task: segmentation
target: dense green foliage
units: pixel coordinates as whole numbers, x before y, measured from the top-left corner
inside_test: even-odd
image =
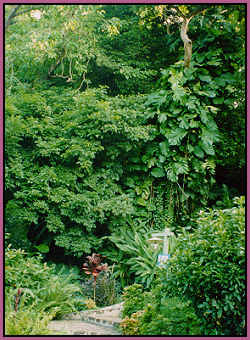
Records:
[[[6,334],[11,335],[35,335],[50,334],[47,328],[47,324],[51,319],[58,318],[67,313],[84,308],[84,296],[79,281],[79,277],[73,268],[69,271],[65,271],[64,266],[60,269],[54,265],[49,265],[41,261],[41,256],[29,256],[21,249],[16,250],[9,245],[6,250],[5,257],[5,286],[6,308]]]
[[[149,292],[143,292],[143,286],[138,284],[133,285],[125,288],[123,296],[124,302],[123,315],[123,319],[121,326],[124,335],[200,335],[201,333],[200,322],[192,306],[190,301],[185,301],[176,297],[168,297],[163,295],[163,286],[158,281],[154,288]]]
[[[166,273],[162,276],[167,294],[172,295],[185,296],[190,299],[195,307],[196,312],[203,321],[203,333],[211,335],[244,335],[245,321],[246,294],[245,289],[245,217],[244,198],[235,199],[235,205],[232,209],[216,210],[212,210],[208,212],[200,211],[200,216],[197,221],[198,227],[193,233],[189,234],[185,232],[178,237],[176,250],[169,263],[169,268]]]
[[[233,197],[244,195],[245,149],[245,5],[241,4],[98,5],[5,5],[5,231],[9,233],[13,249],[23,249],[30,256],[40,252],[42,261],[82,265],[85,256],[95,252],[105,256],[109,265],[114,265],[112,279],[107,278],[108,296],[114,292],[114,278],[119,279],[122,288],[133,283],[141,283],[145,289],[151,289],[158,274],[156,263],[161,248],[154,249],[147,241],[154,231],[162,231],[168,226],[183,241],[171,261],[181,268],[195,272],[201,257],[207,260],[207,273],[197,269],[197,276],[190,276],[190,283],[184,281],[184,271],[181,282],[172,268],[170,272],[176,284],[174,298],[182,291],[187,300],[166,303],[175,315],[182,308],[187,308],[193,317],[192,307],[198,317],[205,317],[208,333],[212,328],[223,335],[226,326],[231,333],[242,333],[244,274],[243,216],[237,220],[233,212]],[[207,290],[194,297],[182,287],[184,283],[193,287],[214,269],[219,275],[221,295],[211,296],[213,284],[206,286]],[[218,271],[215,262],[217,252],[216,241],[224,245],[219,254],[226,264]],[[149,318],[149,329],[143,328],[145,335],[161,326]],[[230,236],[241,249],[240,255],[230,247]],[[189,263],[194,244],[198,262]],[[100,304],[107,304],[101,298],[104,286],[100,284]],[[47,276],[47,281],[56,274],[48,268]],[[167,331],[163,326],[162,333],[171,331],[172,323],[171,319]],[[238,284],[228,288],[228,279]],[[19,277],[15,275],[12,283],[19,282]],[[38,261],[31,257],[31,267]],[[179,329],[180,334],[192,331]],[[207,208],[209,213],[198,214]],[[236,259],[242,262],[234,267]],[[227,324],[232,316],[235,322]],[[235,299],[240,303],[237,310]],[[222,302],[227,310],[221,309]],[[211,302],[213,309],[207,309]],[[238,234],[237,224],[241,230]]]
[[[99,252],[103,247],[103,237],[120,228],[128,228],[126,221],[130,216],[139,227],[146,225],[148,229],[163,229],[170,222],[174,229],[190,225],[190,216],[195,210],[221,199],[222,191],[215,178],[224,170],[229,168],[237,187],[238,174],[244,164],[244,55],[244,6],[231,6],[222,14],[224,6],[209,7],[200,24],[197,16],[189,24],[195,46],[190,68],[184,70],[182,61],[178,61],[181,55],[181,46],[174,44],[172,34],[168,39],[161,17],[168,15],[168,6],[81,6],[38,6],[41,17],[38,21],[31,12],[16,17],[16,22],[8,28],[6,39],[6,228],[12,235],[14,245],[33,250],[37,246],[45,252],[58,252],[78,257],[91,252],[95,247]],[[156,64],[151,55],[161,48],[157,43],[159,34],[165,38],[166,46],[158,55]],[[152,92],[152,79],[150,74],[159,79],[157,92]],[[165,58],[173,49],[176,60]],[[186,6],[179,6],[182,11],[193,9]],[[32,29],[32,37],[24,33]],[[6,6],[6,13],[10,13],[11,6]]]
[[[102,237],[108,232],[104,227],[109,221],[111,229],[120,224],[125,217],[132,214],[135,209],[132,200],[136,194],[123,190],[119,182],[124,175],[123,164],[126,160],[129,149],[131,153],[142,140],[152,140],[153,127],[143,125],[144,116],[138,99],[133,105],[127,100],[116,98],[109,102],[101,90],[95,91],[89,90],[77,95],[72,93],[73,98],[71,106],[67,105],[67,111],[56,114],[47,106],[45,117],[25,118],[25,112],[23,117],[16,116],[19,109],[20,97],[13,100],[11,108],[12,114],[6,124],[6,137],[9,142],[6,146],[7,161],[11,166],[7,170],[6,186],[10,189],[14,186],[13,199],[9,200],[6,207],[8,228],[16,230],[16,225],[21,225],[25,232],[30,231],[31,237],[36,243],[43,243],[47,245],[54,241],[56,245],[65,249],[66,254],[72,254],[79,257],[84,253],[90,253],[92,248],[100,249],[103,243]],[[25,157],[20,159],[18,151],[14,153],[8,148],[14,137],[22,140],[19,150]],[[13,128],[17,121],[23,124],[19,131]],[[120,164],[116,163],[115,159],[120,156]],[[43,97],[51,95],[47,90]],[[15,131],[19,136],[10,136]],[[21,100],[21,105],[25,107],[25,102]],[[115,111],[118,106],[119,116]],[[30,169],[30,163],[35,165]]]
[[[130,317],[135,313],[143,309],[144,302],[145,298],[145,294],[143,294],[143,286],[140,284],[134,284],[130,286],[129,286],[124,289],[123,296],[124,304],[122,312],[122,316],[125,317],[127,316]]]
[[[177,244],[175,250],[165,268],[161,268],[157,272],[158,279],[154,281],[154,287],[148,292],[144,291],[142,285],[135,284],[124,289],[123,297],[124,303],[122,328],[125,335],[175,335],[202,334],[206,335],[243,336],[245,332],[246,294],[245,289],[245,230],[244,197],[234,199],[234,207],[230,209],[214,210],[207,212],[201,211],[197,221],[198,227],[193,233],[183,232],[177,239]]]
[[[148,286],[151,284],[155,276],[156,268],[157,252],[159,251],[153,249],[147,242],[149,229],[141,227],[138,232],[132,222],[129,229],[124,227],[113,233],[112,236],[108,236],[107,238],[112,241],[114,249],[110,252],[110,250],[106,250],[106,252],[116,265],[115,272],[115,276],[121,280],[122,286],[124,286],[129,283],[129,278],[133,277],[136,282],[141,282]]]

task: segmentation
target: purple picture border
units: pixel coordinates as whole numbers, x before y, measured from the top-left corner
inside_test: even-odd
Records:
[[[4,233],[3,229],[4,225],[3,195],[4,159],[3,143],[4,139],[4,115],[3,111],[4,85],[4,73],[3,69],[4,63],[3,57],[4,47],[3,5],[6,4],[19,4],[23,3],[28,4],[38,4],[42,3],[51,4],[103,4],[165,4],[169,3],[182,4],[199,4],[203,3],[224,4],[247,4],[247,18],[250,18],[250,0],[234,0],[236,1],[228,0],[209,1],[207,0],[181,0],[177,1],[173,0],[165,0],[160,1],[146,0],[94,0],[85,1],[79,0],[72,1],[68,0],[0,0],[0,18],[1,22],[0,29],[0,72],[1,76],[0,89],[1,96],[0,105],[0,167],[1,171],[0,194],[0,246],[0,339],[49,339],[82,339],[86,338],[97,339],[108,339],[106,338],[121,339],[125,338],[138,339],[158,338],[165,339],[201,339],[248,339],[248,336],[244,337],[208,337],[186,336],[188,337],[154,336],[147,337],[139,336],[127,336],[113,337],[105,336],[101,337],[89,336],[8,336],[4,337],[3,332],[4,313],[3,304],[3,275],[4,239]],[[248,33],[247,35],[247,40],[246,61],[248,66],[249,53],[250,49],[248,40]],[[247,165],[250,158],[250,152],[248,146],[246,153],[247,161]],[[250,21],[247,19],[247,34],[250,30]],[[247,133],[247,146],[250,144],[250,135]],[[249,191],[250,185],[248,181],[246,181],[247,194]],[[248,209],[250,205],[249,202],[248,195],[246,195],[247,201],[246,206]],[[246,213],[246,224],[249,225],[249,215]],[[249,102],[250,93],[247,90],[247,105]],[[247,66],[247,85],[250,74]],[[246,131],[250,127],[249,123],[249,119],[247,119]],[[247,325],[249,324],[250,318],[247,312]],[[247,241],[249,238],[250,233],[247,227]],[[246,172],[246,175],[248,172],[248,166]],[[247,265],[247,269],[249,269],[249,265]],[[246,292],[250,292],[248,288]]]

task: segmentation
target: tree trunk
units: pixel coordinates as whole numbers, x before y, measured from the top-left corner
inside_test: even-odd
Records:
[[[184,44],[184,52],[185,50],[184,59],[184,67],[187,68],[191,65],[190,64],[192,56],[192,42],[190,38],[189,38],[187,34],[188,30],[188,25],[191,19],[192,18],[184,18],[183,22],[182,22],[180,34],[182,40]]]

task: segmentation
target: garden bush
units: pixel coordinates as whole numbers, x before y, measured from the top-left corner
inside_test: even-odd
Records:
[[[146,303],[151,301],[152,296],[149,292],[145,292],[142,284],[136,284],[136,283],[132,285],[125,288],[124,289],[122,298],[124,302],[122,312],[122,317],[123,319],[120,326],[124,335],[140,335],[139,324],[140,324],[139,317],[143,314],[143,310]]]
[[[149,238],[149,228],[143,227],[141,222],[141,230],[138,230],[133,222],[129,222],[126,226],[120,228],[107,237],[115,246],[113,252],[117,252],[117,256],[113,258],[115,262],[114,273],[116,277],[121,279],[122,284],[127,281],[129,285],[132,277],[134,283],[142,284],[149,288],[156,275],[156,268],[157,254],[158,250],[156,250],[147,242],[147,238]]]
[[[64,268],[59,269],[54,265],[49,265],[42,262],[41,256],[30,256],[20,249],[15,249],[8,245],[6,249],[5,264],[5,286],[6,308],[6,331],[8,335],[31,334],[45,334],[46,330],[46,325],[49,320],[61,318],[65,314],[84,308],[84,297],[81,293],[81,288],[79,282],[77,284],[76,275],[69,271],[67,275]],[[16,320],[30,320],[30,322],[13,323],[14,318]]]
[[[168,297],[162,297],[160,305],[147,305],[144,312],[140,318],[140,327],[139,327],[141,335],[201,335],[200,322],[192,306],[190,301],[184,301],[177,297],[170,298]]]
[[[125,317],[122,321],[120,325],[121,330],[123,335],[140,335],[139,327],[140,321],[140,317],[143,313],[143,311],[138,311],[134,313],[129,317]]]
[[[195,313],[190,301],[185,301],[177,297],[167,297],[163,285],[158,282],[157,281],[155,287],[149,292],[143,291],[142,286],[135,284],[126,288],[123,296],[124,300],[123,315],[123,320],[121,324],[121,328],[124,335],[197,335],[201,334],[200,323],[199,319]]]
[[[197,228],[194,232],[189,234],[185,231],[179,236],[176,251],[168,264],[168,269],[162,272],[162,282],[164,282],[166,293],[170,296],[183,296],[191,300],[197,314],[203,322],[203,334],[212,335],[243,336],[245,333],[246,289],[245,280],[245,218],[244,197],[234,199],[234,207],[230,209],[218,210],[211,210],[207,212],[201,211],[200,216],[197,221]]]
[[[140,284],[134,284],[124,289],[123,297],[124,303],[122,313],[123,317],[130,316],[138,311],[143,309],[144,303],[143,286]]]

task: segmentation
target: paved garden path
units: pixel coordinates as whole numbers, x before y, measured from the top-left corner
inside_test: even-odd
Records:
[[[99,336],[104,335],[122,335],[118,328],[121,321],[121,317],[122,303],[106,307],[100,309],[84,311],[65,315],[63,320],[54,320],[49,323],[49,328],[53,333],[55,335],[95,335]]]

